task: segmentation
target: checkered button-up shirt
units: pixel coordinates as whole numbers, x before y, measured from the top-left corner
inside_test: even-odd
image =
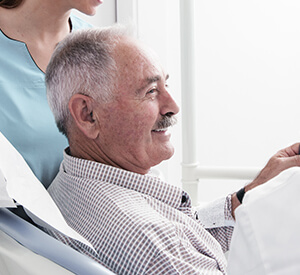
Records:
[[[72,157],[65,152],[63,161],[58,175],[50,187],[49,192],[59,208],[68,224],[90,242],[93,246],[94,250],[79,242],[63,235],[53,230],[47,232],[79,251],[88,255],[117,274],[226,274],[226,262],[223,252],[228,249],[233,227],[223,227],[206,230],[195,216],[191,208],[190,196],[181,189],[168,184],[155,177],[138,174],[99,163]],[[224,207],[225,218],[232,219],[230,212],[230,200],[226,198]]]

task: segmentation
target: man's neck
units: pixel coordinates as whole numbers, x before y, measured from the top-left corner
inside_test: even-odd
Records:
[[[122,169],[139,174],[143,175],[148,174],[151,168],[151,167],[148,168],[138,167],[129,161],[127,160],[123,160],[122,163],[109,157],[108,155],[101,151],[101,150],[97,145],[96,143],[90,143],[81,141],[75,142],[77,141],[69,141],[69,149],[68,153],[72,156],[77,158],[89,160],[98,162],[107,165]]]

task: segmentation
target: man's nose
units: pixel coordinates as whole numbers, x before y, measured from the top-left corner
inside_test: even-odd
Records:
[[[167,92],[163,95],[161,102],[162,100],[161,107],[161,115],[165,115],[170,116],[176,115],[179,111],[180,109],[179,107],[171,95]]]

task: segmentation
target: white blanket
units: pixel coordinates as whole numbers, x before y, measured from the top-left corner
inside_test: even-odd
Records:
[[[36,223],[47,228],[54,228],[66,235],[88,245],[93,249],[91,244],[74,230],[68,226],[56,205],[44,187],[35,176],[23,158],[4,136],[0,132],[0,207],[11,207],[15,206],[13,200],[17,201],[17,204],[22,205],[27,213],[32,219]]]
[[[231,275],[263,275],[267,274],[278,275],[300,274],[300,203],[300,168],[294,168],[284,172],[280,175],[266,184],[254,189],[246,194],[243,203],[236,211],[236,224],[232,239],[228,262],[228,274]]]

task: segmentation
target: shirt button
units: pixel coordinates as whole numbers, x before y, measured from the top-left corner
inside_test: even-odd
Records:
[[[186,202],[187,200],[186,196],[184,194],[182,197],[182,201],[181,202],[182,204]]]

